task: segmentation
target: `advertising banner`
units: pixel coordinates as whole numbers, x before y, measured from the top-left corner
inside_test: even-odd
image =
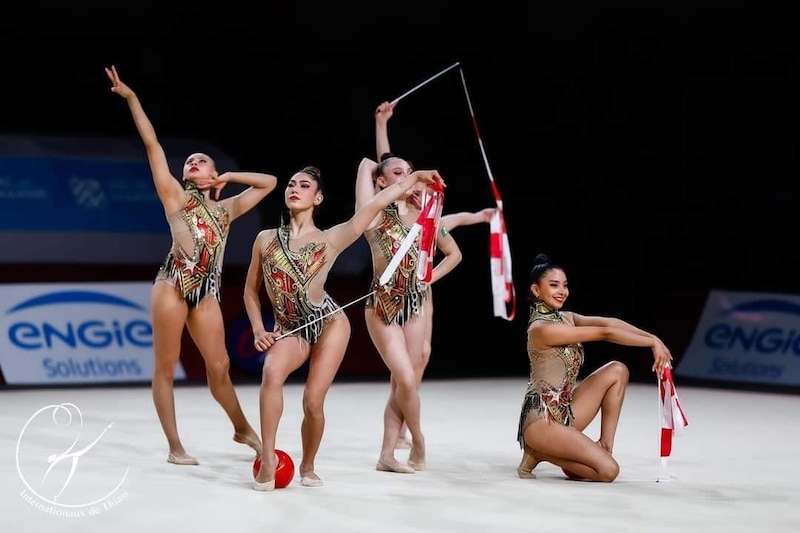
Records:
[[[144,149],[139,138],[126,139],[12,136],[0,134],[0,238],[0,264],[50,263],[71,264],[78,263],[124,265],[158,265],[164,260],[171,242],[170,233],[162,204],[158,197]],[[238,169],[238,165],[218,147],[192,140],[162,139],[172,173],[179,180],[186,155],[200,151],[211,154],[221,172]],[[254,209],[238,218],[226,244],[226,264],[249,265],[253,239],[262,226],[258,212]],[[247,188],[240,183],[232,183],[221,192],[223,200]]]
[[[800,295],[713,291],[708,296],[704,310],[691,342],[675,371],[676,375],[704,379],[733,382],[781,385],[800,385]]]
[[[5,215],[0,220],[0,231],[102,232],[107,233],[166,233],[168,229],[162,207],[153,185],[147,161],[81,159],[69,158],[0,157],[0,207]]]
[[[122,282],[118,283],[94,283],[12,284],[0,285],[0,364],[6,383],[10,385],[53,385],[101,383],[150,382],[153,373],[152,330],[150,311],[151,282]],[[175,372],[175,380],[186,379],[183,368],[179,362]]]

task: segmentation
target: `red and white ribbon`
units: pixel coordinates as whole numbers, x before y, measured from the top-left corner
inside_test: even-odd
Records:
[[[497,210],[490,221],[490,263],[493,297],[493,306],[494,316],[510,321],[514,320],[516,307],[516,298],[512,274],[512,264],[510,248],[504,216],[502,199],[492,174],[481,138],[468,90],[463,69],[459,68],[464,91],[471,116],[474,129],[496,203]]]
[[[689,425],[679,400],[676,391],[671,367],[667,366],[664,371],[663,379],[659,380],[659,407],[660,429],[660,458],[659,481],[667,481],[670,477],[667,471],[667,460],[671,456],[673,436]]]
[[[421,242],[426,237],[430,240],[432,236],[432,241],[425,249],[420,241],[420,247],[419,262],[424,248],[426,254],[425,263],[432,262],[435,248],[435,231],[438,226],[441,214],[441,206],[443,202],[443,186],[438,182],[427,186],[436,194],[429,194],[428,200],[424,205],[417,219],[400,245],[381,276],[379,280],[380,285],[386,285],[391,279],[403,258],[414,243],[417,236],[423,231],[423,227],[427,225],[433,230],[422,236]]]
[[[443,186],[438,182],[426,188],[423,197],[423,204],[425,208],[420,216],[421,230],[417,275],[420,280],[427,283],[431,282],[434,258],[436,253],[436,239],[443,208]]]

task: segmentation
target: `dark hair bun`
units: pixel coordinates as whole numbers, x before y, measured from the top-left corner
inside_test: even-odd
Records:
[[[545,254],[541,253],[536,256],[536,257],[534,261],[534,266],[543,264],[547,264],[551,262],[549,257]]]
[[[321,172],[319,168],[314,166],[306,166],[302,168],[300,172],[302,172],[308,174],[314,178],[314,179],[319,180],[321,179]]]

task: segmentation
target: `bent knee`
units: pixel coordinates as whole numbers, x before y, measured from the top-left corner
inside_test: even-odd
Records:
[[[626,384],[629,380],[629,375],[630,375],[628,367],[623,363],[619,361],[612,361],[606,364],[606,371],[612,375],[613,375],[615,380]]]
[[[613,458],[609,458],[610,460],[604,462],[597,467],[597,481],[604,482],[612,482],[618,477],[620,469],[619,464]]]
[[[262,369],[262,386],[282,385],[285,382],[287,375],[283,368],[282,368],[277,365],[271,365],[267,362]]]

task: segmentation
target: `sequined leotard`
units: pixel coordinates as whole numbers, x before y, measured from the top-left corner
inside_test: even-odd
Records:
[[[206,204],[202,194],[193,183],[186,181],[184,187],[186,194],[186,202],[183,208],[168,218],[168,222],[173,242],[171,249],[157,274],[155,282],[163,281],[172,284],[190,307],[195,307],[208,295],[220,300],[220,286],[224,252],[230,225],[230,216],[228,210],[221,204],[210,207]]]
[[[574,419],[571,408],[573,392],[579,371],[584,361],[584,346],[579,343],[539,350],[532,346],[531,337],[531,326],[538,320],[546,320],[556,322],[566,322],[560,312],[551,308],[540,302],[531,307],[528,325],[528,353],[530,364],[530,377],[522,405],[517,437],[520,446],[524,449],[524,432],[528,425],[537,420],[544,418],[565,425],[570,425]]]
[[[276,321],[284,333],[303,327],[296,334],[312,344],[317,342],[326,324],[330,321],[344,315],[334,312],[341,308],[323,289],[320,281],[315,284],[315,280],[324,280],[326,276],[321,273],[330,269],[333,262],[328,260],[328,242],[311,242],[303,246],[297,251],[292,251],[289,246],[289,228],[285,224],[276,230],[273,238],[267,242],[261,253],[261,262],[266,291],[272,306]],[[314,303],[315,295],[321,303]]]
[[[396,323],[402,325],[411,318],[420,314],[428,294],[427,287],[417,278],[418,246],[411,247],[385,286],[381,286],[379,282],[380,276],[407,235],[410,230],[403,223],[398,213],[396,204],[391,204],[382,210],[379,223],[373,228],[366,231],[365,235],[370,247],[373,259],[373,273],[372,289],[377,291],[366,300],[366,307],[374,310],[384,324]]]

